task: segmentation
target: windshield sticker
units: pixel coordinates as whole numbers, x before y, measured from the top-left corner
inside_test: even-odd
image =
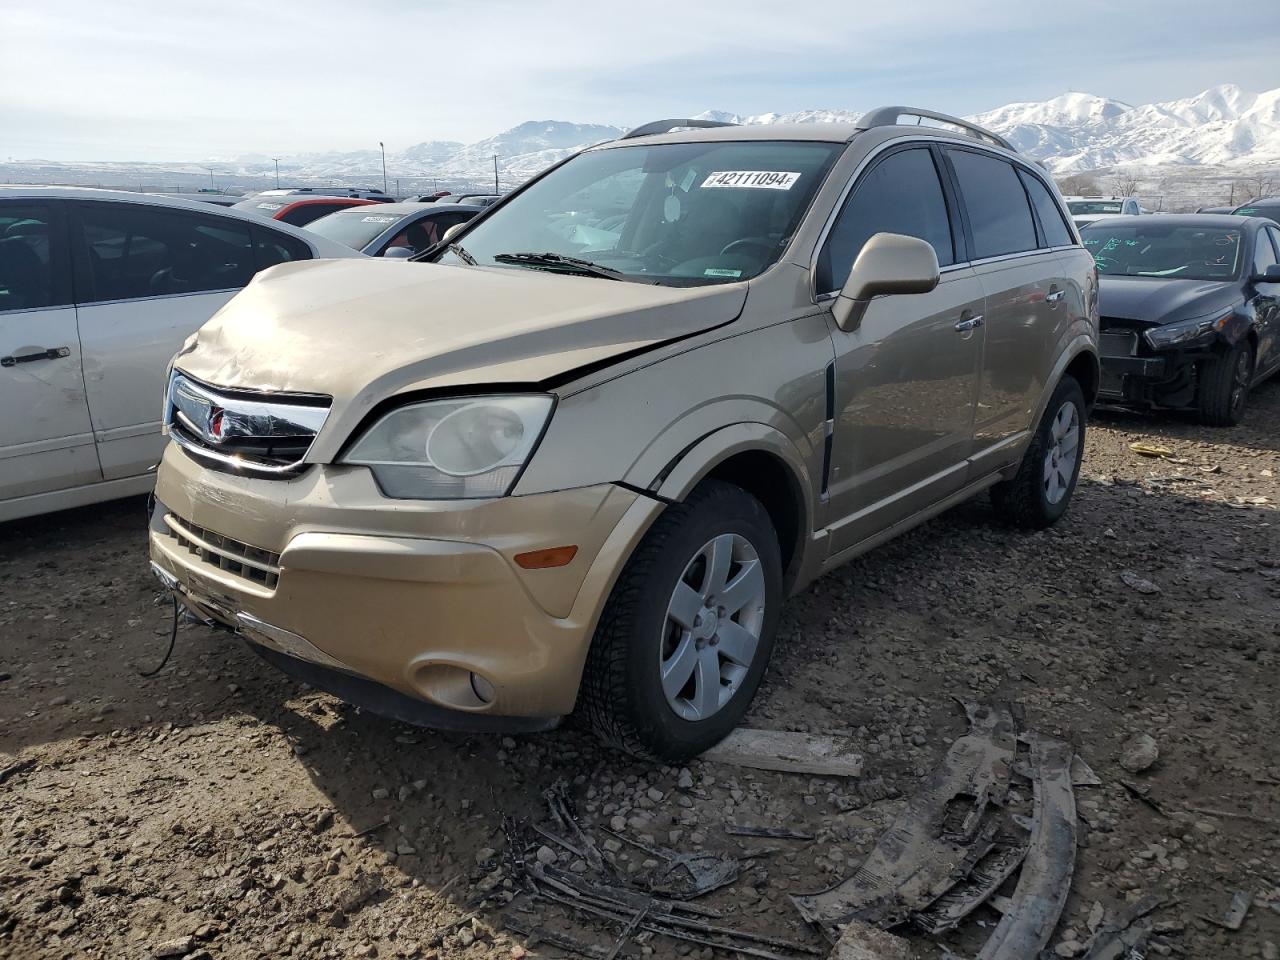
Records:
[[[282,203],[261,203],[257,205],[257,209],[274,210],[279,209],[285,205]]]
[[[703,275],[708,277],[731,278],[739,278],[743,272],[740,270],[721,268],[708,268],[704,270]]]
[[[800,177],[800,172],[762,171],[721,171],[710,173],[700,186],[704,188],[742,188],[787,190],[791,189]]]
[[[683,192],[688,193],[697,177],[696,169],[690,168],[685,176],[680,183],[680,187]]]
[[[394,216],[384,216],[366,216],[362,218],[362,222],[377,223],[393,223],[401,218]]]

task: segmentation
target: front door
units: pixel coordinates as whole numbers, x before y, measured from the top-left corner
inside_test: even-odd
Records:
[[[76,309],[72,303],[65,225],[59,202],[0,201],[0,501],[83,485],[101,479],[82,376]]]
[[[874,298],[854,331],[831,330],[835,349],[835,416],[828,481],[831,553],[836,555],[954,492],[963,486],[970,447],[983,335],[984,292],[971,267],[957,264],[956,234],[938,171],[939,154],[925,144],[913,144],[882,153],[859,179],[831,229],[817,261],[817,289],[824,294],[840,289],[865,241],[879,231],[919,237],[933,245],[943,272],[938,288],[928,293]]]

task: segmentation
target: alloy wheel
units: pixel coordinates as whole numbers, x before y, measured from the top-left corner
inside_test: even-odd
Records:
[[[1076,469],[1079,457],[1080,427],[1079,412],[1075,403],[1067,401],[1059,409],[1050,425],[1049,448],[1045,453],[1043,478],[1046,501],[1055,506],[1066,496]]]
[[[660,649],[660,678],[667,704],[685,721],[706,720],[726,705],[741,686],[754,662],[764,621],[766,594],[764,571],[757,551],[744,536],[728,533],[716,536],[701,547],[686,566],[669,600]]]

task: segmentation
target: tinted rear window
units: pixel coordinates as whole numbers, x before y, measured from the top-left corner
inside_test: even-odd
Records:
[[[1035,226],[1025,191],[1012,164],[1002,159],[966,150],[949,150],[968,215],[974,246],[974,259],[982,259],[1036,249],[1037,245]]]
[[[1057,203],[1046,186],[1037,177],[1024,171],[1018,171],[1038,216],[1044,236],[1045,246],[1054,247],[1073,243],[1071,234],[1062,216]]]

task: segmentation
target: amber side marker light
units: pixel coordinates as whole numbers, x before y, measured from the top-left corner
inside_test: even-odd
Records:
[[[515,556],[515,562],[524,569],[544,569],[564,566],[572,561],[576,554],[578,549],[577,545],[570,545],[523,553]]]

